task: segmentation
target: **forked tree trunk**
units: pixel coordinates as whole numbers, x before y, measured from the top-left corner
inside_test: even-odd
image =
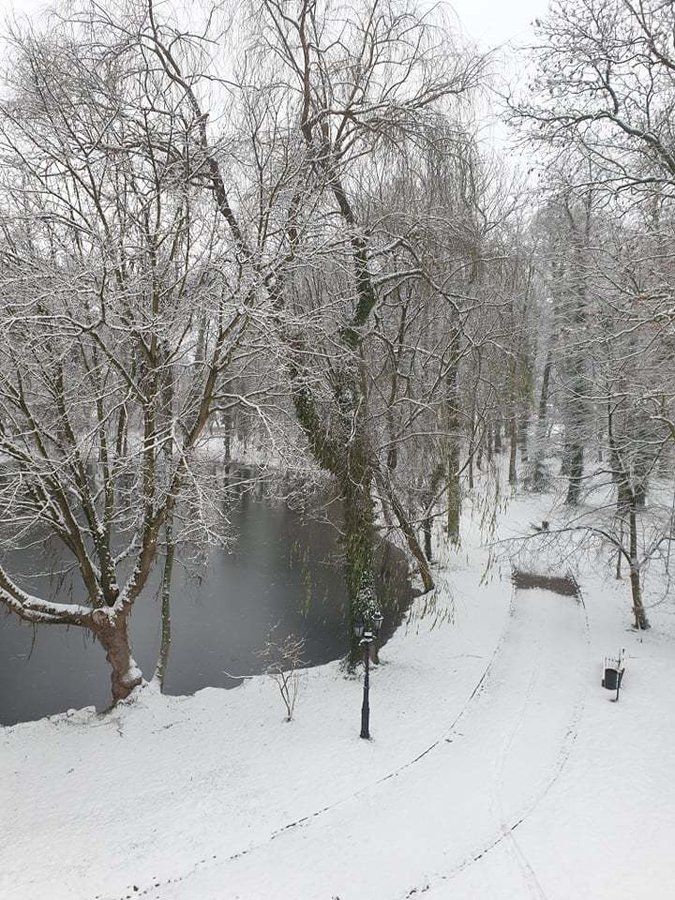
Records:
[[[96,621],[94,631],[105,652],[106,658],[111,668],[111,683],[113,704],[127,698],[134,689],[142,683],[142,675],[131,654],[128,631],[128,614],[119,614],[113,618],[104,613],[95,617]]]

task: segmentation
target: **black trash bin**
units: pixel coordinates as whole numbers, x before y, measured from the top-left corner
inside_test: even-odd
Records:
[[[617,690],[619,683],[619,671],[614,668],[605,668],[604,675],[603,686],[609,690]]]

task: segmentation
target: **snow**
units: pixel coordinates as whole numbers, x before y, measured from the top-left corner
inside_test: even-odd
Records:
[[[170,900],[327,900],[429,898],[586,900],[670,900],[675,894],[675,779],[672,772],[675,610],[669,600],[650,610],[653,630],[641,635],[630,630],[629,589],[593,565],[580,574],[584,603],[543,590],[512,591],[506,570],[481,583],[487,554],[472,532],[459,552],[448,551],[434,612],[420,616],[428,597],[417,600],[407,623],[384,648],[371,680],[371,742],[358,738],[362,684],[332,664],[304,672],[294,721],[288,724],[273,680],[255,677],[233,692],[207,688],[188,698],[164,697],[151,685],[105,716],[86,709],[0,730],[2,844],[0,848],[0,897],[15,900],[117,900],[129,896]],[[627,670],[618,704],[600,686],[602,658],[626,648]],[[518,523],[547,518],[530,500],[518,500],[509,507],[503,528],[512,532]]]

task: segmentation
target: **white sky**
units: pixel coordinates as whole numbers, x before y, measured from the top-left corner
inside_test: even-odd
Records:
[[[0,0],[0,7],[3,17],[9,14],[13,11],[17,14],[26,13],[30,13],[46,5],[42,0]]]
[[[527,42],[530,33],[529,24],[535,16],[545,14],[549,0],[454,0],[446,5],[454,9],[459,18],[466,33],[484,47],[493,47],[510,41]],[[0,0],[0,15],[4,16],[13,9],[17,13],[31,13],[47,5],[47,0]]]
[[[453,0],[449,5],[454,9],[460,20],[464,29],[469,36],[487,48],[491,48],[512,41],[516,43],[527,43],[532,34],[530,24],[535,17],[544,15],[548,7],[548,0]]]
[[[501,48],[494,61],[492,71],[496,75],[510,81],[522,74],[518,55],[511,52],[511,46],[526,45],[531,42],[533,35],[531,24],[536,17],[545,15],[549,4],[547,0],[440,0],[442,6],[450,10],[450,18],[457,17],[461,31],[482,50]],[[499,119],[492,101],[488,100],[480,116],[482,136],[494,145],[508,144],[507,131]],[[52,0],[0,0],[0,31],[2,31],[2,20],[13,12],[15,16],[32,15],[52,5]],[[439,0],[419,0],[422,6],[434,4]],[[229,0],[231,4],[240,0]]]

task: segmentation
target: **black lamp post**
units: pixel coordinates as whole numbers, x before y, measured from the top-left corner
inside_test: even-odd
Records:
[[[369,726],[369,680],[370,646],[379,634],[383,619],[382,615],[379,611],[372,615],[369,629],[364,622],[361,618],[354,622],[354,633],[363,649],[364,661],[364,681],[363,698],[361,714],[361,727],[360,738],[370,739]]]

